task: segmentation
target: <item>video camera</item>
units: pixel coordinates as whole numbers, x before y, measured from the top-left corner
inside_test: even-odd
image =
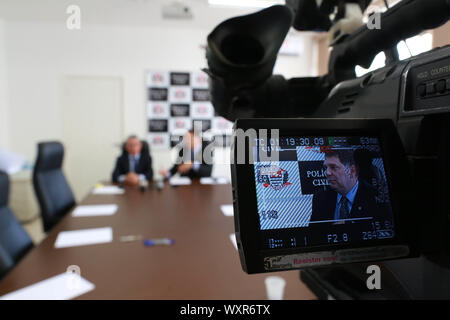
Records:
[[[273,6],[256,13],[224,21],[209,34],[206,54],[212,102],[217,113],[235,123],[232,150],[232,170],[236,236],[243,270],[249,273],[267,272],[302,268],[301,277],[319,297],[356,298],[450,298],[450,289],[441,283],[450,283],[450,193],[448,181],[450,172],[450,46],[439,48],[401,61],[395,47],[400,41],[444,24],[450,17],[450,0],[404,0],[380,15],[381,28],[370,29],[362,23],[362,13],[372,2],[365,0],[286,0],[286,6]],[[286,79],[272,73],[278,52],[291,26],[298,30],[329,31],[331,50],[328,74],[320,77]],[[385,276],[385,289],[380,293],[368,293],[364,288],[367,264],[381,261]],[[376,55],[383,51],[386,56],[386,66],[360,77],[355,76],[355,65],[368,68]],[[349,182],[341,181],[336,172],[341,164]],[[328,216],[318,214],[318,207],[327,208]],[[244,162],[235,161],[243,153],[247,155]],[[370,196],[362,197],[359,191],[365,188]],[[350,161],[340,154],[350,152]],[[272,136],[268,131],[277,130]]]

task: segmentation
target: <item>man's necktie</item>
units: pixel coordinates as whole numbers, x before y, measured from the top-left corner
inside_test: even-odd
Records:
[[[136,159],[135,157],[131,157],[130,166],[130,172],[136,172]]]
[[[348,219],[349,217],[349,210],[348,206],[349,202],[347,198],[344,196],[342,196],[340,202],[339,219]]]

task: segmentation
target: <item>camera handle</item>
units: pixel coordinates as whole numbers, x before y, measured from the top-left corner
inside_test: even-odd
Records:
[[[376,29],[370,30],[367,26],[363,26],[351,34],[346,37],[342,37],[335,45],[334,43],[329,62],[329,78],[330,82],[336,84],[342,81],[355,78],[354,67],[359,65],[365,68],[369,67],[375,55],[382,51],[388,51],[400,41],[418,34],[425,30],[437,28],[448,21],[450,17],[450,0],[437,0],[433,1],[425,0],[404,0],[381,15],[381,29]]]

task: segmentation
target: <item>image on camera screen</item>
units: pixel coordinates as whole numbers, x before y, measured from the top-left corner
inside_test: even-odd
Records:
[[[266,151],[264,142],[260,142],[254,149],[256,161],[254,167],[256,194],[262,245],[264,249],[301,247],[364,242],[372,240],[390,239],[394,237],[394,221],[388,183],[386,176],[381,147],[377,137],[345,136],[336,137],[328,136],[290,136],[277,139],[270,144],[272,151],[278,151],[278,161],[262,161],[261,153]]]

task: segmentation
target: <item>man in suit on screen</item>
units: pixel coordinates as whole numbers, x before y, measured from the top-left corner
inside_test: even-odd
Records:
[[[375,191],[372,186],[363,180],[359,180],[358,169],[353,156],[354,151],[350,149],[331,150],[325,154],[324,167],[329,185],[323,190],[316,192],[313,197],[311,221],[328,221],[341,224],[351,222],[354,218],[372,217],[376,218],[384,214],[377,204]]]

